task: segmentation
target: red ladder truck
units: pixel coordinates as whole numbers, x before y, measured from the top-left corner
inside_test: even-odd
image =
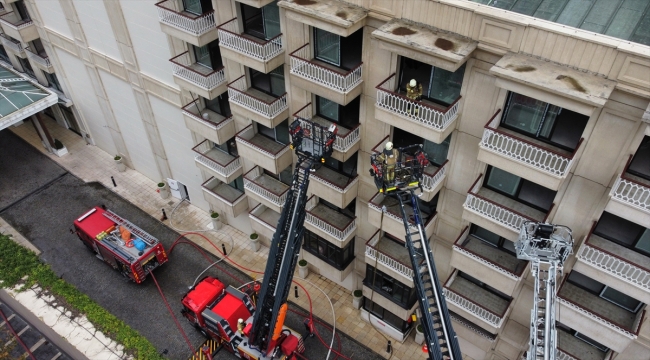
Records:
[[[126,277],[137,283],[143,282],[149,272],[168,261],[167,255],[162,244],[155,238],[138,227],[109,210],[105,210],[99,207],[94,207],[74,221],[74,231],[85,246],[95,253],[97,258],[107,263]]]

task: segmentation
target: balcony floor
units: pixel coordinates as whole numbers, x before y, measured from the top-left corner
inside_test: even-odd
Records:
[[[532,208],[515,200],[483,187],[481,187],[477,194],[500,205],[505,208],[512,210],[541,222],[545,219],[546,213]]]
[[[462,247],[477,254],[478,254],[505,269],[513,273],[517,273],[521,269],[526,266],[526,261],[520,260],[515,256],[510,254],[472,236],[468,236]]]
[[[263,135],[257,134],[248,141],[256,146],[269,152],[275,155],[288,145],[282,144],[270,139]]]
[[[253,181],[256,184],[272,192],[276,195],[279,196],[287,190],[289,186],[274,178],[264,173],[251,181]]]
[[[209,158],[215,161],[221,165],[224,166],[234,159],[235,159],[235,157],[220,150],[216,148],[213,148],[203,154],[204,156]]]
[[[566,281],[558,293],[559,295],[578,304],[582,307],[596,314],[620,325],[628,329],[632,329],[637,315],[618,306],[598,296],[588,292]]]
[[[580,357],[580,360],[604,360],[606,353],[579,339],[565,331],[559,330],[557,331],[558,341],[558,347],[568,353]]]
[[[309,210],[309,212],[335,226],[340,229],[344,229],[351,223],[353,219],[322,204],[317,204],[313,209]]]
[[[498,296],[478,286],[470,281],[459,276],[456,276],[449,288],[458,294],[462,295],[489,310],[497,314],[503,314],[508,309],[509,301]]]
[[[315,116],[310,120],[313,121],[313,122],[325,127],[328,127],[335,122],[333,122],[319,116]],[[346,135],[350,132],[350,130],[341,126],[337,124],[338,131],[336,136],[343,137]]]
[[[345,175],[339,173],[335,171],[324,166],[320,166],[322,167],[314,172],[315,175],[327,181],[336,185],[341,188],[345,188],[351,180],[351,178]]]
[[[276,212],[269,208],[267,208],[260,214],[256,217],[268,224],[274,228],[276,228],[279,219],[281,214]]]
[[[426,167],[425,167],[423,172],[427,175],[432,176],[437,172],[440,167],[437,166],[432,164],[430,164]]]
[[[273,96],[271,95],[251,87],[252,88],[248,88],[243,92],[246,94],[269,103],[270,103],[274,101],[279,97]]]
[[[187,67],[205,76],[206,76],[210,74],[215,71],[210,67],[197,63],[193,63]]]
[[[186,110],[188,112],[197,117],[202,119],[202,114],[208,113],[210,119],[206,119],[213,123],[218,124],[226,120],[226,117],[207,108],[202,109],[200,112],[196,110],[196,106]]]
[[[647,268],[650,268],[650,258],[643,255],[630,249],[628,249],[611,241],[594,234],[588,239],[588,244],[592,245],[616,255],[626,260],[627,262]]]
[[[231,203],[234,203],[242,194],[242,192],[224,183],[221,183],[211,190],[212,192],[225,199]]]
[[[401,213],[399,204],[398,200],[392,197],[384,196],[382,201],[378,203],[376,199],[371,202],[376,205],[377,205],[381,208],[382,206],[386,206],[387,210],[388,211],[400,217],[401,217]],[[407,214],[411,219],[414,212],[413,208],[409,205],[405,205],[404,207]],[[422,213],[423,222],[426,224],[430,218],[430,214]]]

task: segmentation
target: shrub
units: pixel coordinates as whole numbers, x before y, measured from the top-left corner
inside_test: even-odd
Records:
[[[354,296],[355,297],[360,298],[358,297],[362,297],[362,290],[354,290],[353,294]]]
[[[256,233],[254,233],[250,235],[250,239],[253,240],[259,239],[258,238],[258,234]]]
[[[161,182],[156,185],[160,188],[163,188],[165,185],[165,183],[163,182]]]
[[[217,219],[219,216],[220,215],[216,212],[212,212],[210,216],[212,217],[210,218]]]
[[[115,161],[118,161],[122,159],[122,157],[118,155],[117,154],[114,158]]]
[[[56,139],[54,139],[54,148],[57,150],[63,149],[64,147],[64,146],[60,140]]]
[[[416,328],[417,331],[421,333],[423,332],[423,328],[421,324],[418,324]]]
[[[307,265],[307,261],[303,259],[299,261],[299,265],[301,266],[305,266]]]

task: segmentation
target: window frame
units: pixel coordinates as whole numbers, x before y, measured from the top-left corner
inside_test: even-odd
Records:
[[[427,160],[433,165],[439,168],[448,160],[449,156],[449,151],[453,134],[451,133],[439,144],[404,130],[398,127],[393,127],[390,139],[396,139],[393,141],[395,148],[406,146],[413,144],[422,144],[424,149],[425,144],[429,146],[445,146],[446,141],[449,140],[447,148],[446,146],[447,152],[445,158],[442,162],[438,163],[433,160],[433,158],[430,158],[427,152]],[[415,141],[408,141],[407,140],[408,144],[400,144],[400,140],[403,138],[407,138],[410,137],[415,140],[416,139],[420,139]],[[397,131],[405,134],[395,134],[396,130]]]
[[[250,87],[273,97],[276,99],[287,93],[286,88],[286,76],[284,73],[284,65],[280,65],[279,67],[272,70],[267,73],[261,72],[252,68],[247,67],[248,71],[246,71],[250,85]],[[282,92],[274,91],[273,82],[270,76],[274,75],[278,76],[281,75],[277,72],[274,72],[279,69],[282,71],[282,75],[283,87]],[[256,85],[260,83],[252,81],[255,79],[261,79],[268,84],[269,91]]]
[[[377,269],[370,264],[366,264],[366,275],[363,280],[363,284],[404,309],[409,310],[414,306],[417,301],[417,295],[414,287],[410,287],[391,276]],[[390,289],[385,289],[385,284],[387,283],[391,284]],[[377,281],[380,281],[381,286],[377,286]],[[396,299],[395,294],[399,292],[399,294]]]
[[[483,242],[484,243],[494,247],[511,255],[516,256],[516,252],[509,249],[503,246],[507,242],[511,242],[514,247],[514,243],[508,239],[497,234],[493,233],[488,230],[477,225],[472,223],[470,223],[469,235]],[[487,240],[476,234],[477,229],[479,228],[489,232],[500,237],[496,244],[495,244]]]
[[[650,252],[641,249],[636,247],[639,242],[642,238],[646,232],[650,232],[650,228],[646,228],[633,222],[614,214],[610,213],[604,210],[594,228],[593,234],[603,238],[623,247],[636,252],[645,256],[650,257]],[[599,230],[599,226],[604,216],[612,216],[617,220],[622,221],[621,227],[629,227],[630,225],[634,226],[638,226],[639,230],[632,242],[628,244],[610,234],[604,233]]]
[[[424,86],[421,99],[446,107],[451,106],[461,96],[460,93],[465,79],[464,76],[466,68],[466,62],[453,72],[404,56],[400,56],[399,63],[399,67],[397,75],[397,81],[396,92],[406,92],[405,84],[410,80],[404,78],[405,61],[414,61],[429,67],[430,65],[431,69],[427,74],[423,74],[422,78],[426,77],[428,82],[425,90]],[[452,102],[448,103],[436,98],[430,96],[432,91],[436,88],[434,84],[434,79],[436,70],[444,71],[451,74],[455,74],[459,71],[462,71],[462,79],[460,83],[460,87],[458,90],[458,95]],[[420,84],[423,82],[417,82]]]
[[[632,175],[637,176],[650,181],[650,172],[646,174],[637,171],[630,168],[638,161],[642,162],[643,160],[639,158],[644,155],[645,161],[650,162],[650,158],[644,154],[639,152],[645,146],[650,147],[650,136],[645,135],[631,160],[627,168],[627,173]],[[650,150],[649,153],[650,155]]]
[[[290,141],[290,136],[288,130],[288,118],[274,127],[272,128],[267,127],[264,125],[256,122],[258,132],[257,133],[270,139],[280,144],[285,145],[289,145]],[[286,134],[288,141],[287,143],[281,142],[283,141],[278,140],[278,129],[285,129],[284,123],[286,123],[286,128],[287,132]],[[271,136],[262,131],[267,129],[272,130],[274,135],[275,136]]]
[[[509,296],[484,282],[481,281],[462,271],[458,270],[457,276],[471,282],[477,286],[503,299],[503,300],[512,301],[513,297]]]
[[[488,165],[482,186],[490,190],[498,193],[530,207],[537,210],[547,213],[552,209],[555,198],[558,192],[547,188],[544,188],[555,193],[551,202],[548,209],[543,208],[535,204],[530,203],[520,198],[519,197],[524,183],[530,184],[534,186],[544,187],[540,185],[528,180],[524,178],[495,167],[491,165]],[[517,176],[520,180],[515,191],[516,195],[513,195],[491,186],[488,183],[492,170],[496,168],[513,176]]]
[[[610,287],[604,284],[599,281],[589,277],[577,271],[573,270],[566,276],[566,281],[577,287],[578,287],[591,294],[598,297],[619,307],[633,314],[637,314],[645,304],[642,301],[621,292],[621,293],[626,296],[638,302],[639,303],[634,310],[630,310],[630,308],[624,306],[613,300],[601,295]],[[571,278],[571,275],[576,273],[600,285],[601,286],[599,291],[595,291],[582,284]],[[618,290],[614,289],[619,292]]]
[[[345,247],[341,248],[335,245],[316,234],[306,229],[303,236],[303,249],[333,267],[339,271],[345,270],[355,259],[354,248],[355,240],[354,236]],[[325,253],[325,254],[319,253],[322,245]],[[316,245],[315,248],[311,245]]]
[[[384,322],[393,328],[402,333],[407,333],[412,327],[414,323],[411,319],[413,317],[411,316],[406,320],[402,320],[396,315],[387,310],[383,307],[370,299],[364,296],[364,299],[362,307],[371,314],[380,320]],[[392,321],[387,320],[385,314],[386,312],[390,314],[394,317],[398,319],[402,322],[401,328],[395,325]],[[379,307],[381,310],[381,314],[376,312],[376,307]],[[370,308],[369,308],[367,302],[371,302]]]

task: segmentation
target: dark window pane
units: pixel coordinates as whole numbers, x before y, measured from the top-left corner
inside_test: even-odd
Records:
[[[257,8],[241,3],[242,18],[244,27],[244,32],[253,36],[260,38],[265,38],[264,31],[263,17],[262,13],[262,9]]]
[[[547,103],[522,95],[514,93],[511,93],[508,108],[503,120],[503,124],[530,135],[535,136],[542,123],[542,121],[547,105]]]
[[[270,39],[280,34],[281,33],[280,24],[280,20],[279,9],[277,5],[277,0],[267,5],[262,8],[264,23],[264,31],[266,39]]]
[[[432,66],[415,60],[404,57],[402,57],[401,61],[399,83],[399,90],[405,91],[406,85],[414,78],[418,83],[422,85],[424,96],[428,91],[431,78]]]
[[[228,185],[234,188],[243,192],[244,191],[243,176],[240,176],[234,180],[230,183]]]
[[[435,165],[439,166],[447,160],[448,153],[450,141],[452,135],[450,134],[441,144],[437,144],[428,140],[424,140],[423,146],[423,150],[427,155],[428,160]]]
[[[358,66],[361,62],[363,34],[363,27],[347,37],[340,37],[340,67],[346,70],[350,70]]]
[[[526,180],[522,180],[522,185],[518,197],[520,200],[534,206],[545,210],[549,210],[552,204],[557,192],[546,188],[542,186]]]
[[[565,109],[561,109],[560,113],[558,114],[555,126],[550,141],[553,143],[565,148],[572,150],[576,148],[589,119],[587,116]]]
[[[628,172],[638,176],[640,176],[650,180],[650,136],[645,136],[642,141],[633,158],[628,168]]]
[[[498,246],[500,242],[501,237],[500,236],[489,231],[483,228],[476,225],[472,225],[471,233],[475,236],[484,241],[494,245],[494,246]]]
[[[338,66],[340,65],[340,36],[314,27],[314,36],[315,44],[314,55],[316,59]]]
[[[632,246],[643,229],[640,225],[627,220],[607,212],[603,212],[593,233],[629,247]]]
[[[276,137],[276,141],[285,145],[289,144],[290,140],[289,132],[288,127],[288,121],[286,120],[281,123],[277,125],[275,129]]]
[[[595,294],[599,295],[605,286],[599,282],[584,275],[576,271],[572,271],[567,280],[568,281],[575,285],[583,288]]]
[[[602,297],[630,311],[634,312],[641,303],[641,302],[629,296],[610,287],[606,287],[604,291],[602,292],[601,297]]]
[[[487,180],[486,185],[491,188],[513,196],[515,196],[520,182],[521,178],[515,175],[509,173],[500,169],[494,167],[490,167],[489,175]]]
[[[339,104],[322,97],[316,95],[317,110],[317,114],[334,122],[338,122],[339,118]]]
[[[433,74],[431,89],[428,96],[435,101],[449,106],[452,103],[459,97],[465,69],[465,64],[454,72],[447,71],[439,68],[435,68]]]
[[[636,249],[646,253],[650,254],[650,229],[646,229],[640,238],[635,246]]]

